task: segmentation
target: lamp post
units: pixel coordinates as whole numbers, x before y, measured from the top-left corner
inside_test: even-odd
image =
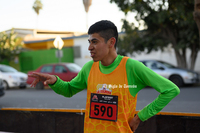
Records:
[[[61,60],[61,59],[63,55],[62,52],[62,50],[61,50],[64,44],[64,43],[60,36],[57,36],[54,41],[53,43],[55,47],[55,48],[59,49],[56,51],[56,57],[58,57],[59,61],[60,64]]]

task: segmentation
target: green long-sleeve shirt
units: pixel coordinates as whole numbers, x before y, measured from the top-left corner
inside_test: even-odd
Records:
[[[138,113],[139,118],[143,121],[147,120],[148,119],[156,114],[160,111],[176,96],[180,93],[180,91],[178,87],[170,81],[167,79],[157,74],[150,69],[148,68],[140,62],[129,58],[127,61],[126,66],[128,85],[136,85],[137,87],[132,88],[128,88],[132,96],[135,97],[138,92],[142,89],[147,86],[150,86],[157,90],[160,94],[153,102],[149,104],[141,110]],[[90,61],[84,65],[82,69],[74,79],[69,82],[62,81],[59,77],[56,78],[58,78],[56,83],[52,85],[49,85],[55,92],[62,95],[66,97],[70,97],[86,88],[88,83],[87,82],[91,67],[92,67],[93,61]],[[104,66],[100,63],[98,64],[100,64],[99,68],[102,73],[107,74],[111,73],[119,64],[123,57],[124,56],[118,55],[114,62],[110,65],[108,66]]]

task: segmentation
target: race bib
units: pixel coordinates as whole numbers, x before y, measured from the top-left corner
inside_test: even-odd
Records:
[[[112,121],[117,121],[118,107],[118,96],[112,95],[107,95],[101,94],[91,93],[90,110],[90,118],[105,120]]]

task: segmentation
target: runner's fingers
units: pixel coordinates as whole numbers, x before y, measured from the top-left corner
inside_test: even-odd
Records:
[[[129,121],[129,125],[132,131],[135,132],[134,126],[132,122],[133,121]]]
[[[36,79],[32,82],[31,87],[35,87],[36,85],[39,81],[39,79],[38,78],[34,78]]]
[[[51,84],[50,81],[51,80],[46,80],[44,83],[44,85]]]
[[[33,72],[33,75],[37,77],[40,77],[42,79],[48,79],[50,75],[48,74],[41,73],[35,72]]]
[[[45,78],[49,76],[48,75],[37,73],[33,73],[32,76],[33,77],[37,79],[39,79],[39,81],[44,81],[48,78]]]

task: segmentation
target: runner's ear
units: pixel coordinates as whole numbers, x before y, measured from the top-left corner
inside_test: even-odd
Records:
[[[114,47],[116,40],[114,37],[112,37],[108,40],[109,42],[109,46],[110,48]]]

